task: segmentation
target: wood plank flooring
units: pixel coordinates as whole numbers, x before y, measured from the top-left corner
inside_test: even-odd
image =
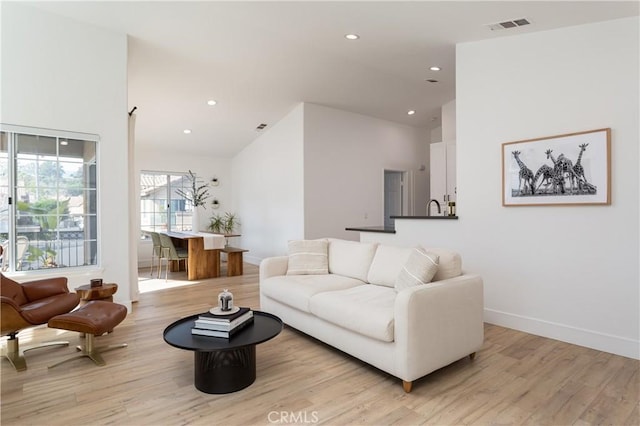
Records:
[[[98,346],[126,341],[129,347],[105,353],[106,367],[97,367],[86,357],[49,370],[47,366],[74,353],[79,334],[41,327],[20,333],[21,344],[64,338],[71,342],[71,347],[35,350],[27,353],[28,371],[17,373],[4,358],[1,364],[1,425],[259,425],[282,424],[367,425],[447,425],[478,424],[581,425],[593,424],[640,425],[639,399],[640,377],[638,361],[486,324],[485,344],[473,362],[465,358],[414,382],[412,394],[405,394],[399,380],[290,328],[286,328],[278,337],[257,347],[257,378],[253,385],[241,391],[225,395],[211,395],[199,392],[193,385],[193,353],[172,347],[163,342],[162,333],[167,325],[180,318],[215,306],[216,295],[225,287],[233,291],[236,304],[259,309],[257,266],[245,264],[245,276],[204,280],[197,284],[141,294],[130,315],[111,334],[97,338]]]

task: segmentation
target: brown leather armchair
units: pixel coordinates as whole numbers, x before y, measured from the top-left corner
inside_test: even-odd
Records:
[[[72,311],[79,304],[79,296],[75,293],[70,293],[67,287],[67,278],[61,277],[19,283],[7,277],[0,273],[0,327],[2,336],[9,336],[7,343],[6,357],[17,370],[21,371],[26,369],[26,361],[23,354],[26,350],[56,345],[68,345],[68,342],[50,342],[31,347],[20,349],[17,335],[20,330],[42,324],[46,324],[52,317]]]

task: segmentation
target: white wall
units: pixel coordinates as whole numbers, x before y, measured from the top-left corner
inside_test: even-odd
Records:
[[[450,101],[443,105],[441,110],[442,130],[442,142],[455,142],[456,138],[456,99]]]
[[[102,277],[105,281],[118,283],[119,287],[114,299],[130,306],[129,221],[127,147],[127,43],[125,35],[110,32],[13,2],[2,2],[2,23],[1,122],[9,124],[97,134],[102,138],[99,144],[99,228],[101,263],[104,273],[97,268],[89,274]],[[81,273],[70,269],[63,272],[69,279],[71,288],[88,282],[85,268]]]
[[[305,105],[304,124],[305,238],[332,237],[358,240],[358,233],[351,231],[345,231],[345,227],[378,226],[384,224],[384,169],[403,171],[409,171],[414,177],[414,199],[417,210],[423,211],[427,201],[428,191],[428,170],[418,171],[420,165],[428,165],[426,150],[430,135],[427,130],[309,103]]]
[[[206,230],[212,215],[217,214],[224,215],[225,212],[235,212],[232,202],[231,159],[227,158],[209,158],[202,156],[184,155],[178,150],[169,153],[165,150],[142,149],[138,148],[136,152],[136,186],[139,181],[140,171],[157,171],[181,173],[186,173],[190,170],[195,173],[198,179],[202,179],[202,183],[210,183],[213,177],[217,177],[219,181],[219,186],[210,186],[209,191],[211,196],[206,202],[205,208],[201,210],[199,221],[199,230]],[[151,263],[152,244],[149,240],[139,241],[137,249],[139,267],[149,267]],[[210,204],[214,197],[220,201],[219,209],[213,209]],[[139,116],[145,115],[143,109],[138,109],[135,113]],[[233,239],[230,244],[236,244]]]
[[[241,246],[250,250],[245,256],[248,262],[257,264],[262,258],[287,253],[287,240],[328,236],[357,239],[357,233],[345,231],[346,226],[383,225],[383,168],[412,171],[417,180],[415,187],[418,203],[426,204],[428,185],[428,171],[417,170],[424,161],[429,132],[425,130],[312,104],[301,104],[234,158],[232,164],[233,204],[242,224]]]
[[[442,126],[440,126],[436,128],[431,130],[430,135],[430,143],[439,142],[443,141],[442,136]]]
[[[257,264],[263,258],[287,252],[287,240],[303,238],[304,232],[303,122],[304,104],[300,104],[287,115],[232,159],[232,178],[233,206],[239,217],[242,235],[238,246],[249,250],[244,257],[247,262]]]
[[[639,19],[626,19],[460,45],[457,49],[457,99],[458,221],[396,221],[398,235],[381,239],[407,245],[418,242],[431,246],[448,246],[462,251],[464,269],[481,274],[485,284],[485,319],[489,322],[634,358],[639,358],[639,191]],[[501,207],[501,143],[604,127],[612,128],[612,204],[608,206],[544,207]],[[362,239],[382,238],[367,233]]]

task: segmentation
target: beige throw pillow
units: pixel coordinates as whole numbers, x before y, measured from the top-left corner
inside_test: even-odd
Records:
[[[412,252],[397,278],[395,284],[395,290],[400,291],[410,287],[429,283],[432,279],[437,271],[439,262],[439,256],[431,252],[427,252],[421,248],[415,248]]]
[[[289,241],[288,246],[289,254],[287,275],[309,275],[328,274],[328,240],[295,240]]]

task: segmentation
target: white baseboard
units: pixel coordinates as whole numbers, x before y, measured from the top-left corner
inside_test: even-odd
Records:
[[[484,313],[485,322],[496,325],[514,329],[528,333],[558,340],[635,359],[640,359],[640,341],[623,337],[575,327],[543,320],[485,308]]]

